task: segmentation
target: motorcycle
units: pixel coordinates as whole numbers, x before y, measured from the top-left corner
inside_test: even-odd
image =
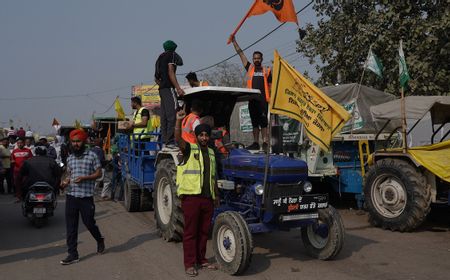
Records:
[[[55,192],[53,187],[49,184],[45,182],[35,182],[29,189],[22,204],[22,209],[23,215],[29,219],[35,227],[40,228],[47,222],[48,217],[53,216],[57,203]]]

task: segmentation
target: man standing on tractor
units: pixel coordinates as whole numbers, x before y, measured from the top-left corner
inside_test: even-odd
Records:
[[[147,140],[151,137],[145,134],[150,132],[151,130],[149,126],[150,122],[149,123],[150,115],[149,110],[142,106],[142,102],[140,98],[136,96],[131,98],[131,106],[134,111],[133,116],[133,120],[128,123],[128,128],[133,130],[133,134],[137,134],[135,135],[137,141],[139,139],[143,141]],[[136,136],[141,133],[145,135],[139,136]]]
[[[206,81],[205,80],[199,81],[195,72],[190,72],[184,77],[187,79],[190,86],[193,87],[209,86],[209,83]]]
[[[197,140],[196,141],[195,129],[200,123],[200,115],[202,114],[203,110],[203,105],[200,99],[195,99],[192,101],[191,108],[191,113],[184,118],[182,122],[182,135],[183,140],[187,142],[192,144],[196,144]]]
[[[177,101],[177,96],[184,96],[184,91],[179,84],[176,77],[176,72],[177,66],[183,66],[183,59],[175,52],[177,46],[173,41],[169,40],[163,43],[164,52],[157,59],[155,67],[155,76],[154,74],[155,81],[159,86],[160,103],[161,109],[161,127],[162,141],[167,148],[175,148],[174,144],[174,131],[176,119]]]
[[[218,206],[219,202],[216,175],[216,165],[214,151],[208,147],[208,144],[211,132],[211,127],[205,123],[195,126],[196,143],[190,143],[185,141],[181,136],[181,124],[186,115],[183,109],[177,113],[175,132],[175,137],[183,156],[183,163],[177,167],[177,175],[176,179],[177,187],[177,195],[181,197],[181,205],[184,217],[183,249],[184,253],[184,263],[186,275],[194,277],[198,275],[197,267],[216,270],[217,266],[208,262],[205,257],[206,251],[207,240],[215,205]]]
[[[247,88],[255,89],[259,89],[261,93],[258,99],[254,99],[249,101],[248,107],[253,128],[254,143],[246,148],[250,150],[259,150],[259,134],[261,131],[261,135],[263,142],[262,147],[266,152],[268,148],[268,103],[270,100],[270,88],[272,80],[271,71],[269,67],[265,68],[262,66],[263,56],[262,52],[256,51],[253,54],[253,64],[250,63],[236,41],[234,35],[232,38],[232,42],[236,51],[240,57],[244,67],[247,72],[246,75],[246,82]]]

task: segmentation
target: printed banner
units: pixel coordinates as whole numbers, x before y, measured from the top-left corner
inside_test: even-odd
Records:
[[[348,103],[343,106],[346,111],[352,116],[353,116],[343,127],[341,131],[341,133],[345,133],[356,130],[360,129],[364,126],[364,122],[361,115],[357,105],[356,99]]]
[[[155,85],[142,85],[132,86],[132,96],[138,96],[141,98],[143,106],[147,108],[152,109],[160,106],[160,102],[159,89],[158,85],[154,84]]]
[[[251,122],[248,106],[247,104],[239,107],[239,116],[240,130],[243,132],[252,132],[253,128]]]
[[[332,137],[341,130],[346,121],[350,119],[350,114],[341,106],[330,98],[314,85],[300,74],[285,61],[280,56],[276,50],[274,56],[273,79],[270,104],[270,109],[272,113],[288,116],[297,120],[304,124],[305,131],[310,139],[324,150],[329,152]]]

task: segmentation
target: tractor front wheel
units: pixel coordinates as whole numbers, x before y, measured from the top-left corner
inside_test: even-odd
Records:
[[[330,205],[327,208],[318,210],[319,216],[317,222],[302,228],[301,233],[302,240],[308,254],[315,258],[322,260],[327,260],[335,258],[342,248],[345,237],[345,231],[343,223],[339,213],[337,212],[335,208]]]
[[[246,223],[242,216],[235,212],[228,211],[218,215],[215,221],[213,231],[213,249],[216,260],[223,271],[231,275],[238,275],[243,273],[248,267],[250,263],[253,248],[252,241],[252,236]]]

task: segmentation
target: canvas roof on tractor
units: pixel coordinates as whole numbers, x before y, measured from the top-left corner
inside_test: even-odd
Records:
[[[259,90],[253,89],[230,87],[208,86],[206,87],[198,87],[185,89],[185,94],[183,98],[186,104],[186,113],[190,113],[190,105],[193,99],[199,99],[203,101],[204,109],[202,116],[210,115],[213,116],[216,128],[224,126],[229,128],[231,115],[236,102],[247,101],[256,97],[260,92]]]
[[[450,122],[450,96],[409,96],[405,98],[406,119],[419,120],[423,118],[427,112],[430,112],[433,125],[434,124],[440,124]],[[371,113],[374,119],[379,120],[401,120],[401,99],[396,100],[377,105],[370,108]]]

